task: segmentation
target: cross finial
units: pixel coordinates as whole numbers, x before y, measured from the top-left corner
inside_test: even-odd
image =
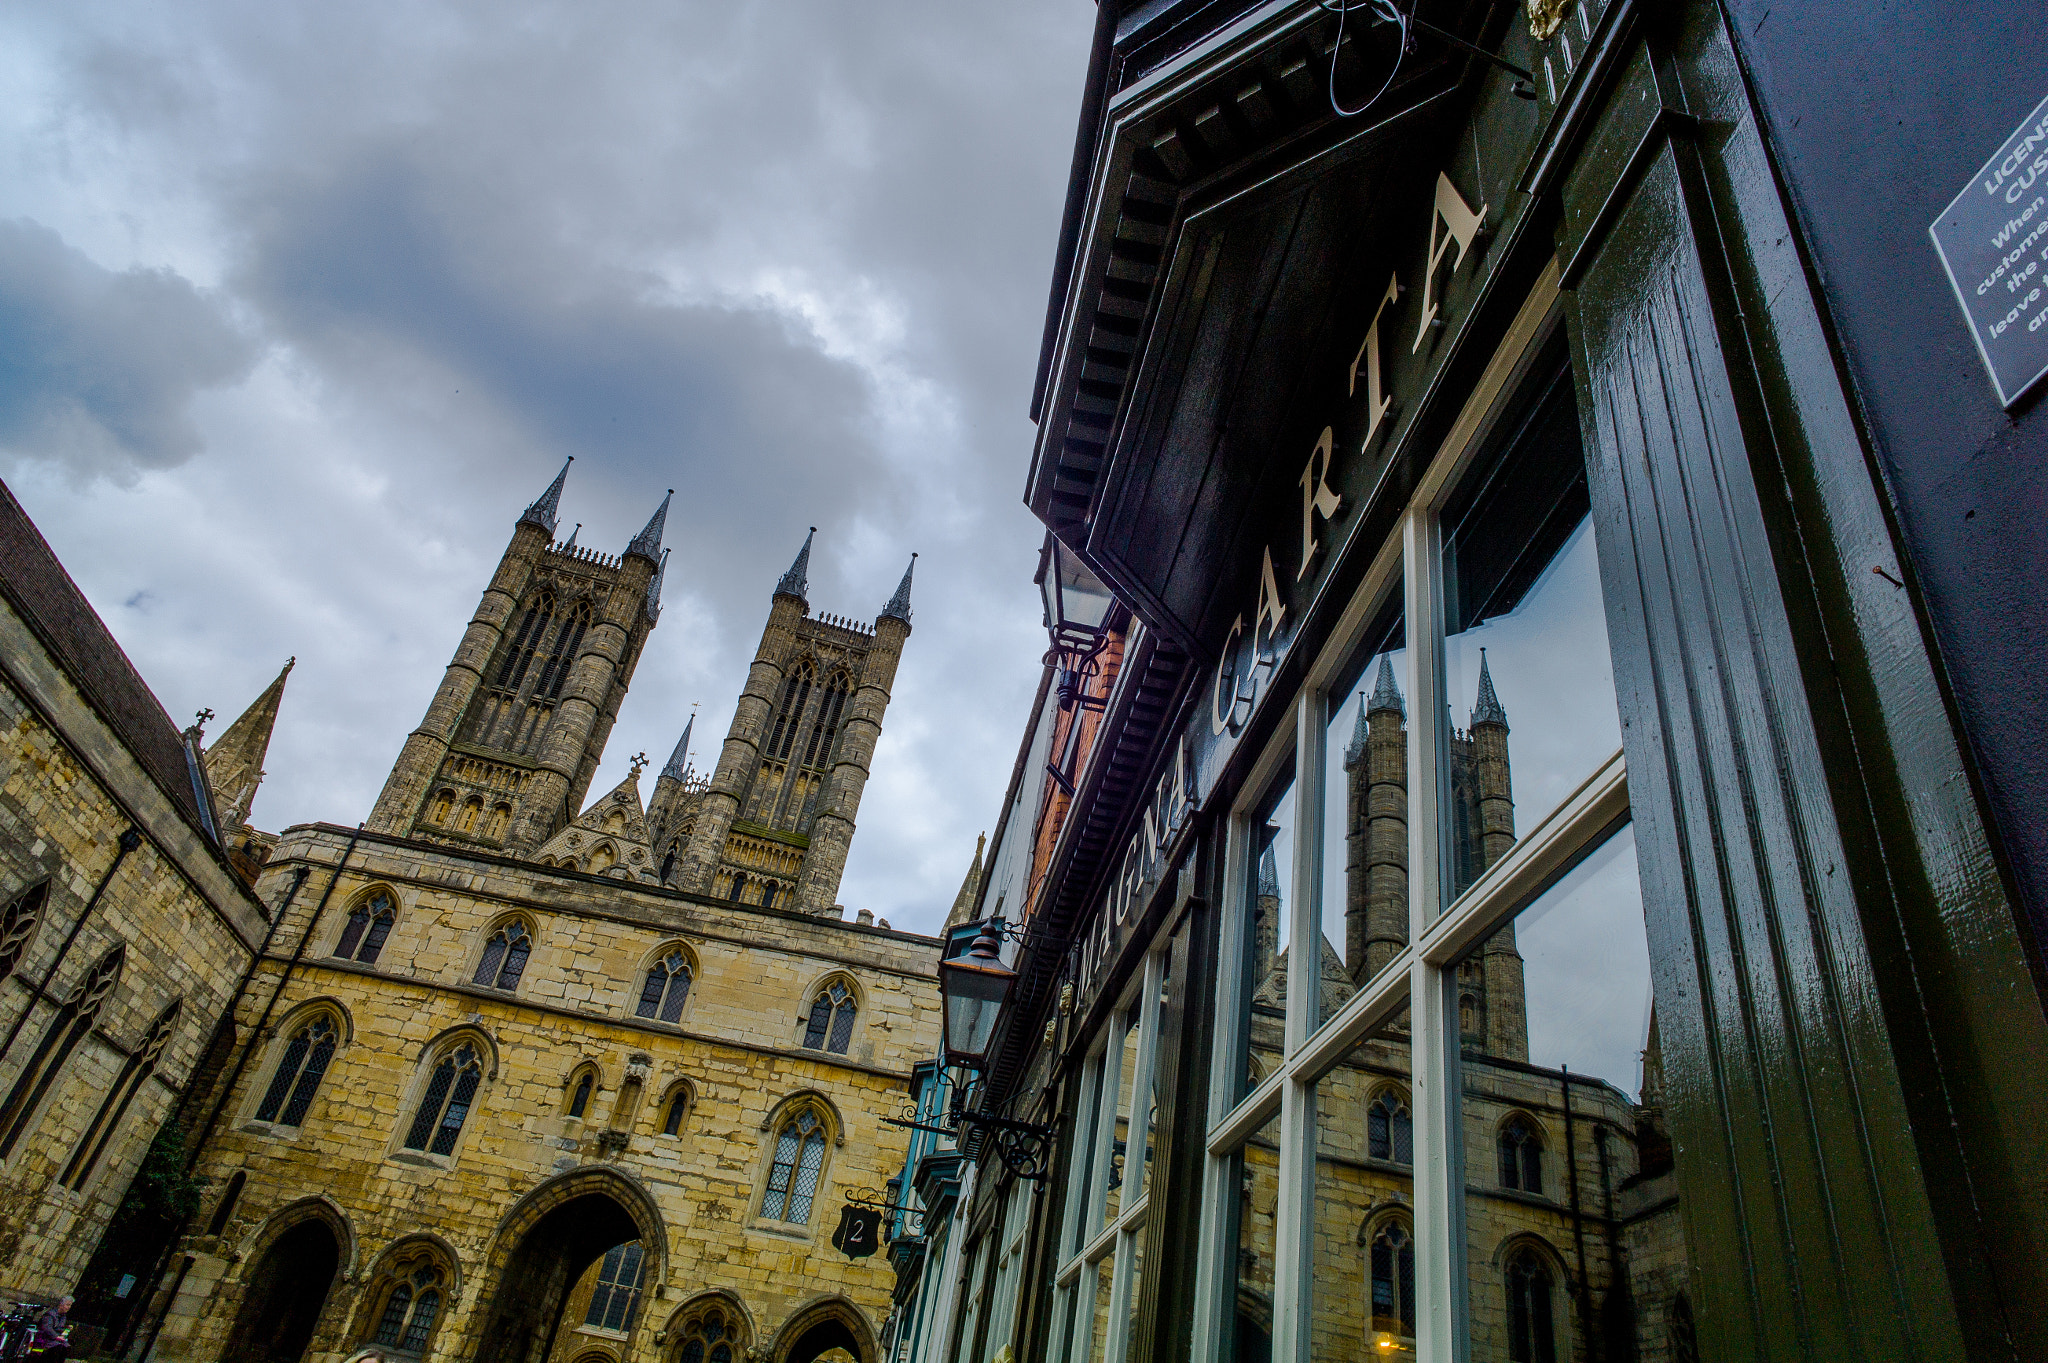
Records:
[[[648,761],[647,754],[643,751],[634,755],[631,760],[631,766],[630,779],[637,779]]]
[[[215,712],[209,708],[202,708],[196,712],[195,718],[198,723],[202,725],[215,717]]]

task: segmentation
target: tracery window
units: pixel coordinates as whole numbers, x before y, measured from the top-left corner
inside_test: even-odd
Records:
[[[121,1122],[137,1091],[155,1071],[176,1026],[182,1007],[182,1000],[172,1000],[154,1020],[140,1045],[128,1058],[59,1178],[62,1184],[74,1190],[83,1189]]]
[[[125,944],[116,944],[97,961],[50,1020],[34,1053],[19,1073],[0,1109],[0,1159],[7,1158],[36,1115],[37,1111],[78,1042],[91,1031],[106,1002],[119,981],[125,962]]]
[[[334,1020],[323,1013],[300,1027],[289,1040],[256,1113],[256,1120],[294,1127],[301,1125],[337,1046],[338,1036]]]
[[[1402,1339],[1414,1336],[1415,1317],[1414,1250],[1411,1234],[1402,1222],[1391,1217],[1382,1221],[1375,1230],[1369,1245],[1369,1264],[1371,1303],[1371,1328],[1374,1334]]]
[[[379,891],[358,903],[350,913],[334,953],[334,958],[351,960],[366,964],[375,964],[395,921],[395,905],[389,894]]]
[[[475,984],[507,991],[516,989],[531,953],[531,940],[524,923],[514,920],[499,927],[488,940],[473,978]]]
[[[543,592],[525,611],[511,647],[500,668],[497,685],[508,690],[517,690],[530,666],[536,650],[548,633],[555,609],[553,597]]]
[[[45,879],[25,889],[12,900],[0,914],[0,980],[7,978],[19,964],[38,927],[48,896],[48,883]]]
[[[442,1058],[433,1072],[404,1142],[405,1148],[441,1156],[452,1155],[481,1080],[482,1063],[473,1044],[465,1042]]]
[[[1524,1248],[1509,1259],[1506,1272],[1509,1346],[1510,1363],[1557,1363],[1551,1301],[1552,1278],[1544,1259],[1536,1250]]]
[[[682,1327],[684,1342],[677,1357],[677,1363],[735,1363],[736,1331],[722,1309],[712,1308],[696,1320]]]
[[[796,1223],[808,1223],[821,1171],[826,1141],[825,1124],[814,1110],[806,1108],[785,1121],[776,1138],[770,1173],[761,1215],[766,1219]]]
[[[1369,1107],[1367,1120],[1368,1152],[1371,1157],[1403,1164],[1412,1164],[1412,1121],[1407,1105],[1394,1090],[1385,1090],[1378,1095]]]
[[[442,1299],[441,1272],[437,1266],[427,1265],[401,1278],[387,1299],[374,1336],[375,1344],[412,1354],[422,1354],[431,1335]]]
[[[1528,1121],[1518,1115],[1502,1124],[1497,1142],[1500,1180],[1503,1187],[1533,1194],[1542,1193],[1542,1150],[1540,1137]]]
[[[687,958],[680,950],[667,952],[648,967],[636,1009],[636,1016],[673,1024],[678,1021],[685,1005],[692,982],[692,972]]]
[[[536,697],[554,698],[558,696],[577,655],[590,622],[590,609],[586,603],[578,603],[563,621],[556,633],[553,648],[536,681],[534,693]]]
[[[637,1240],[609,1249],[603,1257],[598,1278],[590,1299],[585,1321],[586,1325],[621,1332],[630,1330],[640,1294],[644,1263],[643,1248]]]
[[[846,1054],[849,1047],[857,1006],[851,992],[843,981],[835,980],[815,996],[810,1009],[803,1044],[806,1048],[821,1049],[834,1054]]]

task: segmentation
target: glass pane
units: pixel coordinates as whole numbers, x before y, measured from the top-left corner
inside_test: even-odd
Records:
[[[1331,690],[1325,752],[1321,918],[1325,948],[1319,1019],[1331,1016],[1356,989],[1379,972],[1406,942],[1408,925],[1407,884],[1408,828],[1406,706],[1401,687],[1407,663],[1401,583],[1395,582],[1343,681]]]
[[[1503,454],[1476,465],[1445,513],[1445,687],[1453,727],[1445,751],[1446,902],[1454,898],[1549,814],[1620,746],[1619,724],[1583,459],[1569,373],[1564,371],[1539,394]]]
[[[1319,1362],[1367,1358],[1413,1359],[1415,1310],[1413,1256],[1413,1169],[1409,1047],[1404,1018],[1357,1044],[1317,1085],[1317,1144],[1311,1357]]]
[[[1082,1282],[1094,1286],[1092,1314],[1085,1356],[1089,1363],[1099,1363],[1104,1357],[1106,1345],[1108,1341],[1110,1306],[1113,1282],[1113,1256],[1105,1258],[1085,1271]]]
[[[1625,826],[1457,967],[1464,1114],[1467,1250],[1474,1357],[1547,1362],[1591,1355],[1606,1342],[1635,1337],[1641,1357],[1671,1357],[1670,1328],[1686,1319],[1684,1231],[1664,1119],[1647,947],[1632,831]]]
[[[1294,866],[1295,790],[1293,780],[1288,778],[1268,805],[1266,814],[1252,820],[1252,853],[1248,867],[1251,883],[1247,899],[1252,914],[1246,935],[1251,1014],[1252,1053],[1248,1058],[1242,1095],[1271,1073],[1284,1024],[1287,995],[1287,955]],[[1270,1053],[1261,1054],[1262,1039],[1271,1032]]]
[[[1096,1224],[1097,1229],[1115,1219],[1123,1204],[1123,1194],[1130,1171],[1127,1154],[1132,1099],[1140,1047],[1140,1030],[1135,1024],[1136,1007],[1115,1014],[1105,1057],[1103,1088],[1106,1119],[1112,1124],[1102,1214]]]
[[[1233,1334],[1235,1346],[1232,1363],[1268,1363],[1271,1356],[1276,1235],[1275,1219],[1278,1203],[1278,1149],[1279,1117],[1277,1113],[1245,1144],[1239,1161],[1237,1274]]]
[[[1140,1293],[1143,1277],[1143,1229],[1135,1229],[1124,1234],[1129,1253],[1128,1280],[1125,1299],[1125,1333],[1123,1359],[1127,1360],[1135,1358],[1135,1348],[1138,1334]]]

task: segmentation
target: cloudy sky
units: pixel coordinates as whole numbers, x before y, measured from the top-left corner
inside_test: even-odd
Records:
[[[918,549],[915,621],[841,896],[909,928],[935,928],[1003,794],[1044,646],[1032,584],[1038,530],[1019,500],[1031,436],[1028,401],[1092,20],[1089,0],[946,4],[890,0],[505,0],[492,4],[192,0],[176,5],[52,0],[0,7],[0,470],[174,717],[210,705],[225,723],[297,655],[255,820],[262,826],[363,819],[405,734],[418,720],[518,514],[573,454],[561,531],[616,552],[674,486],[665,610],[593,789],[607,788],[642,748],[660,761],[698,701],[700,762],[714,760],[776,579],[813,523],[812,608],[872,618]]]

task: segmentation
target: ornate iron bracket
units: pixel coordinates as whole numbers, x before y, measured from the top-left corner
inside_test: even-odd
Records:
[[[903,1216],[903,1233],[914,1238],[924,1235],[924,1209],[907,1203],[891,1203],[886,1193],[868,1188],[853,1188],[844,1193],[848,1203],[880,1212],[886,1217]]]

